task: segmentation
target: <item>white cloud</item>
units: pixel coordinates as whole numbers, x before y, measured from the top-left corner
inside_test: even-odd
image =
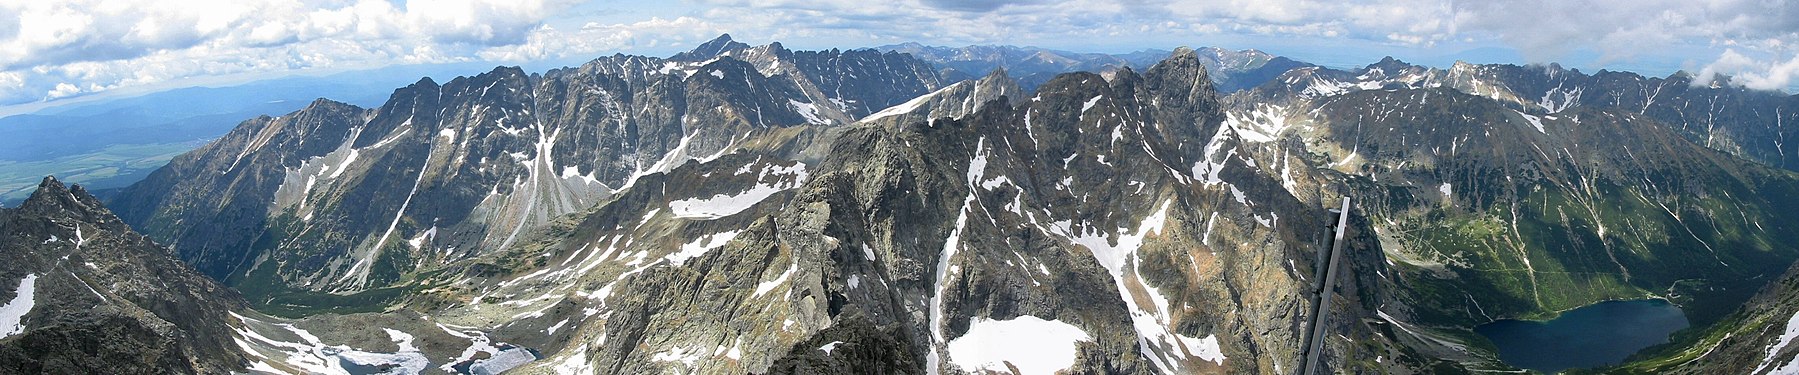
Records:
[[[1696,85],[1711,84],[1714,74],[1732,75],[1731,83],[1753,89],[1772,90],[1786,89],[1799,82],[1799,55],[1793,55],[1784,62],[1775,57],[1757,58],[1738,52],[1734,49],[1726,49],[1717,60],[1702,68],[1692,83]]]
[[[440,62],[466,60],[487,47],[525,44],[546,18],[574,4],[564,0],[409,0],[398,6],[386,0],[63,0],[27,2],[0,2],[0,46],[0,104],[51,99],[196,76],[348,65],[383,64],[397,62]]]
[[[52,98],[66,97],[80,93],[82,90],[74,85],[67,83],[58,83],[53,90],[50,91],[47,95]]]
[[[0,72],[0,91],[11,91],[24,88],[24,74],[17,72]]]
[[[519,62],[549,59],[567,56],[594,56],[642,45],[650,47],[680,43],[696,43],[713,38],[728,31],[723,27],[692,17],[679,17],[672,19],[653,18],[644,21],[627,24],[606,24],[590,23],[574,30],[563,30],[545,26],[534,31],[521,44],[491,47],[481,50],[477,55],[483,60]]]

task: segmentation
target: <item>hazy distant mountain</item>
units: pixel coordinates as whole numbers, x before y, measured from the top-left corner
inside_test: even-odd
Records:
[[[1145,69],[1168,56],[1169,52],[1161,50],[1146,50],[1121,54],[1083,53],[1028,47],[982,45],[956,48],[924,45],[915,42],[875,47],[879,50],[900,52],[911,54],[948,70],[945,75],[954,78],[971,78],[980,76],[997,69],[1003,69],[1017,78],[1024,89],[1030,90],[1060,74],[1080,71],[1108,73],[1120,68]],[[1255,50],[1234,51],[1210,47],[1196,49],[1197,56],[1210,73],[1216,87],[1224,94],[1259,85],[1288,70],[1311,65]]]

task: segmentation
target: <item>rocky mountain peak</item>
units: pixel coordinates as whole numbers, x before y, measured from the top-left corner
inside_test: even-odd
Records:
[[[1180,58],[1184,58],[1197,60],[1199,57],[1199,51],[1187,46],[1181,46],[1176,48],[1170,53],[1169,58],[1164,61]]]
[[[59,216],[68,215],[84,219],[91,219],[110,218],[111,214],[103,210],[99,201],[79,185],[67,186],[52,176],[47,176],[42,181],[35,192],[19,206],[22,211],[46,216]]]
[[[1378,62],[1367,66],[1366,69],[1371,70],[1378,69],[1387,72],[1398,72],[1415,66],[1388,55]]]
[[[1566,68],[1555,62],[1551,62],[1541,66],[1547,72],[1553,72],[1557,73],[1564,72],[1570,72],[1570,71],[1578,73],[1578,69],[1571,70]]]
[[[670,60],[683,61],[701,61],[721,56],[733,51],[752,48],[751,45],[733,40],[729,34],[720,34],[720,36],[698,46],[690,51],[679,53],[671,57]]]
[[[1103,73],[1114,86],[1123,87],[1128,87],[1141,81],[1142,77],[1136,70],[1126,66],[1113,71]]]
[[[1189,80],[1198,79],[1192,86],[1204,85],[1210,91],[1210,85],[1209,73],[1195,50],[1185,47],[1178,47],[1169,57],[1154,65],[1146,72],[1150,79],[1160,78]]]
[[[1206,68],[1194,50],[1180,47],[1169,57],[1149,68],[1144,74],[1140,87],[1152,96],[1144,99],[1156,104],[1153,109],[1156,122],[1172,124],[1187,119],[1199,119],[1200,124],[1213,124],[1222,119],[1219,109],[1219,96]],[[1202,125],[1208,132],[1211,125]]]
[[[70,192],[67,187],[53,176],[46,176],[40,183],[37,188],[27,201],[40,201],[52,198],[46,198],[45,195],[66,195]]]
[[[430,77],[426,76],[421,78],[413,84],[406,86],[406,88],[424,88],[435,89],[441,86]]]
[[[998,77],[1002,78],[1007,77],[1007,70],[1003,67],[997,67],[981,78],[984,79],[990,79]]]
[[[326,98],[316,98],[300,111],[311,111],[323,109],[357,108],[354,105],[333,100]]]
[[[1024,98],[1029,93],[1023,91],[1016,80],[1011,77],[1004,68],[997,68],[976,82],[976,85],[981,92],[990,93],[1009,97],[1014,103]]]
[[[0,297],[10,301],[0,319],[9,320],[0,330],[0,373],[223,373],[241,367],[243,357],[234,351],[226,312],[243,304],[236,295],[168,256],[167,250],[132,231],[81,186],[68,186],[49,176],[19,208],[0,209],[0,260],[0,289],[15,295]]]

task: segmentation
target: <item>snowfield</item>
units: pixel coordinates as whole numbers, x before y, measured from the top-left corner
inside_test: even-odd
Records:
[[[979,317],[971,318],[971,323],[967,333],[951,341],[947,348],[951,362],[965,370],[1011,373],[1008,363],[1022,374],[1053,374],[1074,365],[1078,342],[1091,341],[1091,337],[1078,327],[1055,320],[1044,320],[1035,316],[1024,315],[1011,320],[989,320]]]
[[[22,319],[35,305],[34,297],[36,274],[28,274],[21,281],[15,292],[15,297],[3,306],[0,306],[0,339],[24,332],[25,328]]]
[[[706,198],[694,198],[670,201],[668,205],[672,214],[681,218],[709,220],[734,215],[743,211],[779,192],[799,187],[806,181],[808,175],[805,163],[796,163],[791,167],[784,167],[776,165],[766,165],[761,170],[757,184],[745,191],[734,195],[719,194]]]

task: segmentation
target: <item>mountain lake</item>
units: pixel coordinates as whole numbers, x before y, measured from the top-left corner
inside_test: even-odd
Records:
[[[1643,300],[1602,302],[1567,311],[1550,321],[1499,320],[1476,327],[1475,331],[1493,342],[1498,348],[1500,359],[1513,366],[1552,374],[1570,368],[1588,368],[1615,365],[1643,348],[1668,342],[1670,333],[1689,327],[1689,323],[1679,308],[1663,300]]]

